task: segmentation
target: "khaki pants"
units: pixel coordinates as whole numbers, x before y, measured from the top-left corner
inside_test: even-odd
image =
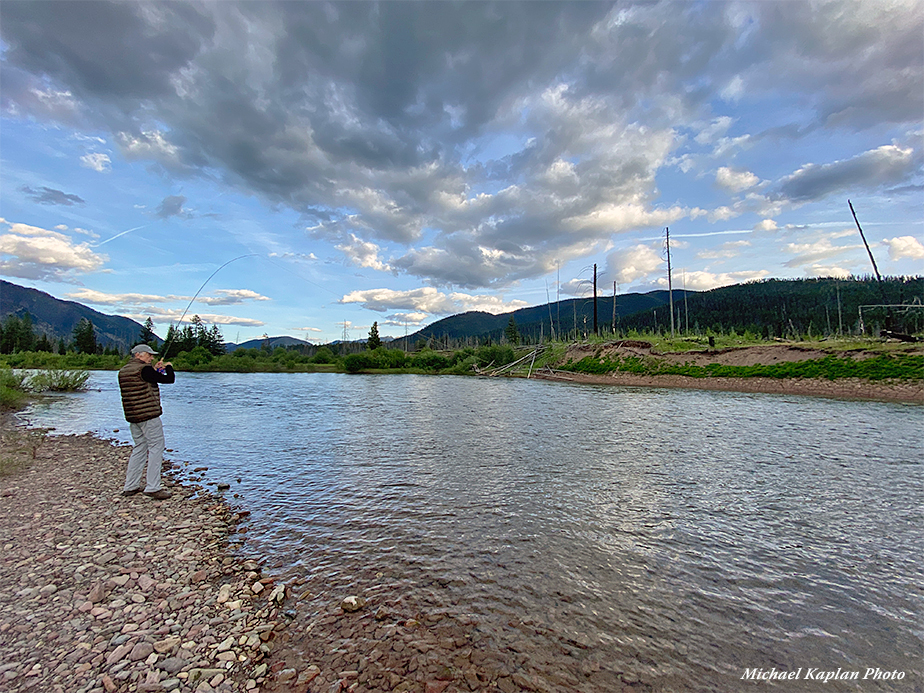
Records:
[[[134,443],[134,447],[129,460],[127,468],[124,490],[129,491],[141,488],[142,472],[146,469],[146,483],[143,489],[144,493],[154,493],[162,488],[161,477],[161,471],[165,441],[162,424],[160,416],[147,421],[130,424],[130,429]]]

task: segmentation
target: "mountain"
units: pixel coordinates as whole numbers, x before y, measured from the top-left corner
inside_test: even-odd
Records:
[[[298,346],[312,346],[308,342],[287,336],[281,336],[277,337],[271,337],[267,339],[261,338],[252,339],[240,344],[229,343],[225,343],[226,353],[231,353],[238,348],[249,349],[253,348],[259,349],[263,346],[264,342],[269,341],[270,348]]]
[[[768,279],[723,287],[704,292],[690,293],[686,301],[674,295],[675,325],[699,332],[709,330],[718,333],[733,330],[740,334],[746,331],[763,338],[828,335],[840,333],[856,333],[878,334],[883,329],[912,334],[924,331],[924,278],[919,277],[886,277],[880,282],[870,277],[791,279]],[[622,329],[669,331],[669,315],[662,310],[648,310],[629,316],[622,321]]]
[[[21,318],[28,313],[31,319],[35,336],[47,335],[53,343],[63,338],[67,342],[72,341],[74,328],[84,317],[93,323],[97,343],[104,347],[116,346],[123,354],[136,342],[142,329],[142,325],[126,317],[106,315],[76,302],[60,300],[44,292],[0,280],[0,320],[4,320],[9,314]]]
[[[574,336],[593,332],[593,297],[568,300],[519,309],[515,311],[496,315],[478,311],[471,311],[442,319],[408,336],[407,343],[413,345],[422,340],[438,342],[448,340],[469,340],[483,342],[488,339],[498,340],[502,337],[512,315],[522,340],[526,342],[536,342],[542,336],[548,336],[553,327],[556,335]],[[669,292],[664,289],[643,293],[633,293],[616,296],[616,320],[619,325],[624,317],[644,311],[656,310],[669,305]],[[609,329],[613,321],[613,296],[600,296],[597,300],[597,322],[600,330]],[[674,304],[683,300],[684,290],[674,290]],[[405,338],[397,338],[395,342],[401,342]],[[696,292],[685,292],[691,295]]]

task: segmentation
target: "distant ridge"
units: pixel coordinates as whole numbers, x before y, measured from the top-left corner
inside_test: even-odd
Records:
[[[231,353],[238,348],[249,349],[253,348],[260,349],[267,340],[271,349],[279,347],[302,346],[311,346],[311,343],[288,336],[277,336],[279,337],[261,338],[252,339],[239,344],[225,342],[226,353]]]
[[[67,343],[73,339],[73,330],[84,317],[92,322],[98,344],[105,348],[114,346],[124,353],[137,341],[143,326],[130,318],[104,314],[79,303],[58,299],[42,291],[17,285],[0,279],[0,321],[11,315],[21,318],[27,313],[32,321],[34,332],[38,338],[44,333],[53,343],[63,338]]]

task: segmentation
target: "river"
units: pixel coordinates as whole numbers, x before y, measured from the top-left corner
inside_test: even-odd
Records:
[[[619,682],[636,681],[660,690],[740,690],[749,672],[801,672],[784,690],[912,690],[921,685],[924,647],[924,460],[921,406],[756,394],[578,385],[518,379],[395,375],[179,373],[175,384],[161,387],[169,458],[208,468],[206,482],[230,482],[236,503],[251,510],[247,549],[263,555],[274,573],[303,580],[319,603],[386,583],[404,602],[463,615],[490,636],[492,647],[517,653],[519,664],[556,690],[610,691]],[[87,392],[55,396],[30,408],[21,417],[33,426],[53,426],[57,433],[92,432],[127,443],[114,373],[93,372]],[[819,682],[805,677],[811,670],[857,672],[860,680]],[[867,669],[903,673],[898,681],[868,675]]]

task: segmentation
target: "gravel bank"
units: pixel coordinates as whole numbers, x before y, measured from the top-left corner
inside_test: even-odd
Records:
[[[178,483],[178,468],[166,483],[175,495],[164,502],[142,496],[120,496],[129,449],[88,436],[49,436],[10,427],[8,419],[2,426],[3,475],[0,482],[0,690],[13,692],[112,693],[119,691],[249,691],[256,693],[284,666],[272,657],[275,638],[286,626],[287,587],[261,575],[258,563],[233,556],[229,545],[243,516],[214,495]],[[285,674],[304,683],[314,670]]]
[[[504,646],[467,615],[455,612],[439,594],[446,585],[432,584],[430,596],[411,603],[400,584],[393,584],[382,572],[360,577],[367,586],[357,595],[331,595],[323,576],[294,576],[285,584],[261,573],[259,562],[245,557],[246,514],[196,484],[198,469],[169,463],[164,485],[175,494],[166,501],[120,495],[130,448],[87,435],[53,436],[12,426],[6,418],[0,433],[0,691],[15,693],[109,693],[138,691],[288,693],[384,692],[435,693],[539,691],[636,692],[653,690],[649,682],[610,672],[585,656],[581,643],[566,644],[561,656],[542,665],[530,660],[525,638]],[[529,634],[537,624],[510,623],[511,632]]]

